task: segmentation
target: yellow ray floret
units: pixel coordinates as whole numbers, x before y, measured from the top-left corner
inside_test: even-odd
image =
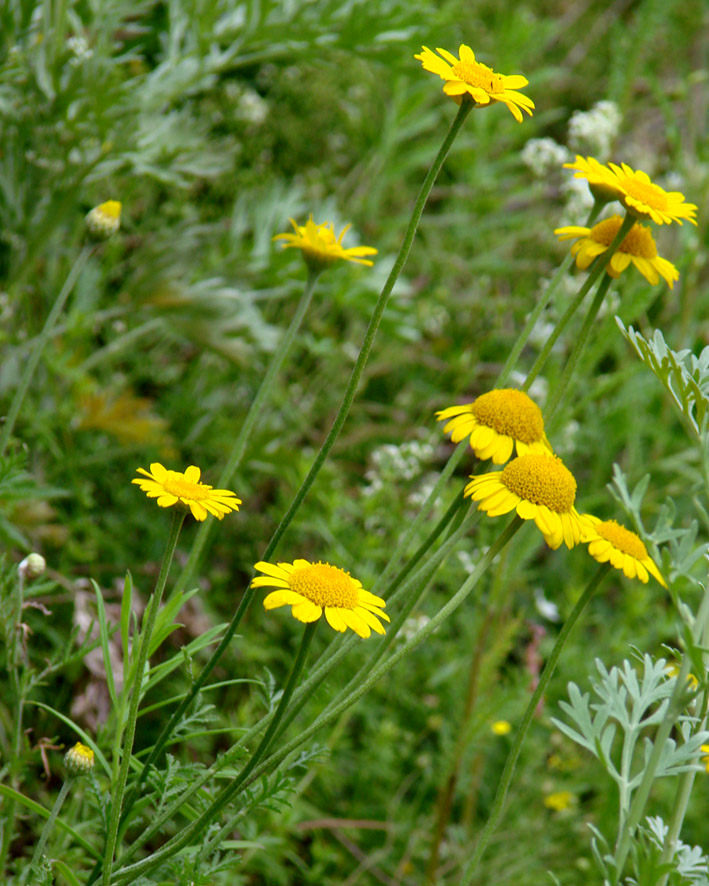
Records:
[[[600,563],[609,562],[615,568],[621,571],[629,578],[639,578],[643,583],[647,583],[651,574],[665,589],[667,585],[658,568],[648,553],[644,544],[637,534],[613,520],[603,521],[593,515],[585,514],[584,519],[588,528],[583,540],[588,546],[589,554]]]
[[[265,574],[252,579],[252,588],[273,587],[278,589],[265,596],[264,607],[269,610],[290,604],[293,617],[304,623],[316,621],[324,613],[327,621],[333,629],[342,633],[349,628],[363,638],[369,637],[372,630],[382,635],[386,632],[378,619],[390,620],[383,610],[386,604],[384,600],[364,589],[361,583],[344,570],[326,563],[312,563],[304,559],[297,559],[292,563],[278,563],[258,562],[254,568]]]
[[[556,550],[563,542],[569,549],[580,542],[585,532],[584,520],[574,506],[577,485],[574,477],[558,457],[550,454],[527,453],[514,459],[501,471],[489,473],[472,478],[465,488],[464,494],[478,503],[478,507],[492,517],[499,516],[515,511],[520,518],[534,521],[549,546]]]
[[[289,219],[296,233],[284,233],[276,235],[273,239],[283,241],[282,248],[296,248],[301,250],[304,259],[309,266],[315,270],[321,270],[338,261],[343,260],[372,267],[373,262],[365,257],[377,254],[378,250],[372,247],[364,246],[346,248],[342,247],[342,241],[351,224],[345,225],[339,236],[335,236],[334,225],[329,222],[316,224],[311,215],[304,226],[299,226],[293,218]]]
[[[522,122],[522,110],[531,117],[534,104],[530,98],[517,90],[528,85],[528,81],[523,75],[505,75],[496,73],[489,67],[477,61],[471,48],[463,43],[459,48],[459,59],[443,48],[436,48],[437,55],[424,45],[420,54],[413,56],[422,63],[424,70],[436,74],[445,81],[443,92],[460,104],[464,95],[470,95],[477,106],[485,106],[493,102],[500,102],[505,104],[518,122]]]
[[[447,408],[436,413],[437,421],[447,421],[443,433],[450,433],[452,442],[457,443],[469,436],[469,444],[479,459],[491,458],[494,464],[503,464],[509,460],[514,449],[519,456],[530,452],[551,453],[551,447],[545,435],[543,417],[540,409],[525,392],[514,389],[497,389],[481,395],[473,403]]]
[[[196,520],[204,521],[209,513],[221,520],[228,513],[239,510],[239,506],[242,502],[233,492],[223,489],[216,489],[200,482],[201,470],[193,465],[189,466],[184,473],[166,469],[161,463],[151,463],[149,472],[141,468],[136,470],[145,476],[131,480],[150,498],[156,498],[158,506],[165,508],[178,504],[189,509]]]
[[[667,260],[658,255],[655,241],[649,228],[639,223],[635,223],[606,265],[606,272],[615,279],[632,263],[652,286],[657,284],[661,276],[671,290],[679,276],[679,270]],[[562,240],[576,239],[570,250],[575,257],[577,267],[584,270],[589,267],[596,257],[604,253],[614,240],[622,224],[621,216],[615,215],[598,223],[591,228],[579,226],[568,226],[555,229],[554,233]]]

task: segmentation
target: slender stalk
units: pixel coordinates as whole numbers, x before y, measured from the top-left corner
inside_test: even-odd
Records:
[[[562,628],[542,673],[537,686],[528,704],[508,756],[487,821],[479,838],[474,852],[460,882],[460,886],[468,886],[472,883],[477,866],[502,815],[507,795],[521,749],[535,711],[548,685],[566,641],[573,628],[605,576],[611,568],[610,564],[606,563],[601,565],[577,602]]]
[[[280,522],[269,542],[261,559],[268,560],[276,549],[285,532],[313,484],[340,432],[349,412],[383,314],[394,286],[407,260],[421,216],[431,190],[455,139],[473,105],[464,100],[424,181],[418,196],[397,257],[378,299],[341,405],[331,429],[316,458],[287,512]],[[139,785],[145,778],[150,768],[163,750],[170,735],[184,713],[190,706],[231,641],[255,594],[254,589],[249,585],[219,644],[212,654],[187,694],[161,733],[139,776]]]
[[[397,648],[388,658],[371,668],[364,679],[347,697],[330,703],[313,722],[282,748],[266,759],[251,774],[249,781],[240,787],[245,788],[267,771],[271,771],[296,750],[309,740],[321,729],[335,720],[369,690],[383,675],[389,671],[437,628],[467,597],[498,554],[505,546],[523,523],[522,519],[516,516],[487,550],[474,570],[458,591],[414,637]],[[129,883],[139,876],[161,864],[168,858],[190,843],[197,823],[193,823],[146,859],[118,870],[115,875],[115,885]]]
[[[46,820],[38,842],[34,850],[30,865],[30,871],[38,866],[41,860],[45,845],[52,831],[59,812],[70,789],[73,783],[76,779],[71,776],[67,776],[63,783],[49,816]]]
[[[290,324],[270,362],[259,388],[239,431],[217,485],[221,488],[229,487],[240,464],[255,424],[259,419],[271,394],[276,377],[290,353],[309,307],[319,274],[319,270],[310,270],[308,275],[303,293]],[[200,525],[192,545],[188,559],[172,592],[177,593],[183,589],[197,569],[204,549],[207,544],[214,529],[214,521],[206,521]]]
[[[60,314],[94,247],[86,245],[82,249],[72,267],[52,307],[29,358],[0,433],[0,457],[4,453],[13,431],[20,410],[45,347],[48,342]]]
[[[113,786],[108,832],[105,850],[102,882],[104,886],[109,886],[110,882],[120,820],[122,801],[129,770],[134,740],[144,672],[147,663],[151,638],[179,535],[186,513],[183,508],[179,507],[173,511],[171,528],[156,585],[147,609],[139,647],[122,751],[121,762],[117,783]]]

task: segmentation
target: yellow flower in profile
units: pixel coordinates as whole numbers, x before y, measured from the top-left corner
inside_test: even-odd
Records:
[[[584,520],[574,507],[577,485],[573,476],[558,457],[551,454],[528,453],[514,459],[501,471],[489,473],[472,478],[465,488],[464,495],[479,503],[478,507],[492,517],[499,516],[515,511],[520,518],[534,521],[549,546],[553,549],[558,549],[563,541],[569,549],[580,541],[585,531]]]
[[[563,168],[576,169],[575,178],[585,178],[588,182],[591,191],[594,197],[603,202],[620,199],[621,190],[616,177],[610,169],[595,158],[590,156],[585,159],[578,154],[573,162],[563,164]]]
[[[680,665],[676,662],[669,662],[665,668],[665,672],[668,676],[677,678],[680,672]],[[691,689],[694,691],[698,690],[699,682],[696,676],[690,672],[687,675],[686,680],[690,685]]]
[[[665,589],[667,585],[665,581],[640,538],[635,533],[613,520],[602,521],[591,514],[584,514],[587,530],[582,541],[588,544],[589,554],[600,563],[610,562],[613,567],[622,571],[629,578],[639,578],[643,583],[647,583],[651,574]]]
[[[521,75],[505,75],[496,73],[489,67],[477,61],[471,48],[463,43],[459,48],[459,58],[443,48],[436,48],[441,58],[424,45],[421,53],[414,56],[422,65],[425,70],[438,75],[442,79],[446,81],[443,88],[444,93],[460,104],[464,95],[470,95],[477,106],[485,106],[493,102],[500,102],[505,104],[518,122],[523,120],[521,109],[531,117],[534,104],[530,98],[516,90],[528,85],[528,79]]]
[[[635,171],[625,163],[620,166],[609,162],[609,167],[613,170],[621,190],[620,200],[629,212],[641,219],[650,219],[658,225],[674,222],[681,224],[683,218],[696,225],[696,205],[684,202],[684,195],[679,192],[668,192],[652,182],[649,176],[643,171]]]
[[[615,279],[632,263],[652,286],[657,284],[661,275],[671,290],[680,273],[673,264],[658,255],[654,239],[649,228],[639,223],[635,223],[606,265],[606,272]],[[583,270],[589,267],[596,257],[605,252],[612,243],[622,224],[622,217],[615,215],[598,223],[591,228],[580,226],[568,226],[555,229],[554,233],[562,240],[577,239],[571,248],[571,252],[576,258],[576,266]]]
[[[495,735],[499,736],[503,736],[509,734],[511,730],[511,725],[508,721],[502,720],[493,722],[491,726],[491,730]]]
[[[151,463],[149,472],[141,468],[136,470],[149,479],[137,478],[131,480],[150,498],[157,498],[158,506],[166,508],[179,503],[184,507],[189,508],[194,518],[199,521],[204,521],[209,513],[221,520],[228,513],[239,510],[239,506],[242,502],[234,493],[228,490],[214,488],[200,482],[201,469],[191,464],[184,473],[166,469],[161,463]]]
[[[481,395],[473,403],[447,408],[436,413],[438,422],[450,419],[443,429],[445,433],[450,433],[452,442],[457,443],[469,435],[469,444],[479,459],[491,458],[494,464],[503,464],[509,460],[514,448],[519,456],[528,453],[551,453],[551,447],[545,435],[543,417],[540,409],[525,392],[514,389],[496,389]]]
[[[342,260],[369,266],[374,263],[365,257],[377,254],[378,250],[372,247],[362,246],[344,249],[342,245],[343,237],[352,225],[346,225],[338,237],[336,237],[333,224],[329,222],[316,224],[311,215],[304,226],[299,226],[291,217],[290,221],[296,233],[284,233],[276,235],[273,240],[283,240],[283,248],[296,248],[301,250],[306,264],[313,270],[322,270],[336,262]]]
[[[324,611],[326,620],[335,631],[343,632],[350,628],[362,638],[370,637],[371,630],[383,635],[385,631],[378,618],[389,621],[389,617],[382,611],[386,604],[384,600],[364,589],[361,583],[344,570],[326,563],[311,563],[304,559],[297,559],[292,563],[278,563],[258,562],[254,568],[266,574],[253,579],[252,587],[274,587],[278,589],[267,595],[263,601],[266,611],[290,604],[293,617],[304,623],[314,622],[321,617]]]
[[[65,755],[64,761],[68,771],[72,776],[84,775],[92,769],[94,765],[94,753],[91,748],[78,741]]]
[[[563,811],[574,805],[578,802],[578,798],[571,792],[567,790],[551,793],[546,795],[543,802],[546,807],[555,811]]]
[[[90,234],[97,239],[106,239],[114,234],[119,230],[122,205],[120,201],[110,200],[100,204],[92,209],[86,216],[86,222],[87,228]]]
[[[706,772],[709,773],[709,745],[701,745],[700,749],[707,755],[703,757],[701,761],[705,766]]]

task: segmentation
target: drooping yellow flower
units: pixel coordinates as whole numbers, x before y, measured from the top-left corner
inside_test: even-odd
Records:
[[[606,272],[615,279],[632,263],[648,281],[652,285],[657,284],[661,275],[671,290],[680,273],[673,264],[658,255],[655,242],[649,227],[635,223],[606,265]],[[571,252],[576,258],[576,266],[583,270],[589,267],[596,257],[606,251],[616,236],[622,224],[622,217],[615,215],[598,223],[591,228],[580,226],[568,226],[555,229],[554,233],[562,240],[577,239],[571,248]]]
[[[438,421],[450,420],[444,427],[444,433],[450,433],[452,442],[457,443],[469,435],[469,444],[479,459],[491,458],[494,464],[503,464],[508,461],[514,449],[519,456],[530,452],[551,453],[551,447],[545,435],[543,417],[540,409],[525,392],[514,389],[497,389],[481,395],[473,403],[447,408],[436,413]]]
[[[86,217],[86,222],[87,228],[90,234],[97,239],[106,239],[111,236],[119,230],[122,205],[120,201],[110,200],[102,203],[90,210]]]
[[[292,563],[278,563],[258,562],[254,568],[266,574],[253,579],[251,587],[274,587],[278,589],[267,595],[263,602],[267,610],[290,604],[293,617],[304,623],[313,622],[320,618],[324,611],[326,620],[335,631],[343,632],[350,628],[362,638],[370,637],[371,630],[383,635],[385,631],[378,619],[389,621],[389,617],[382,611],[386,604],[384,600],[364,589],[361,583],[344,570],[326,563],[311,563],[304,559],[297,559]]]
[[[74,777],[86,774],[94,767],[94,750],[78,741],[73,747],[68,750],[64,757],[64,761],[68,771]]]
[[[602,521],[591,514],[583,515],[587,529],[583,541],[588,544],[589,554],[600,563],[610,562],[613,567],[622,571],[629,578],[638,578],[644,583],[648,582],[650,573],[665,589],[667,584],[650,556],[643,542],[635,533],[613,520]]]
[[[462,43],[459,48],[459,58],[441,47],[436,50],[441,57],[425,46],[422,47],[422,52],[413,56],[421,62],[424,69],[435,74],[445,81],[443,92],[460,104],[464,95],[469,94],[478,106],[485,106],[493,102],[500,102],[506,105],[518,122],[522,122],[522,110],[531,117],[534,104],[530,98],[516,90],[528,85],[528,81],[523,75],[505,75],[496,73],[489,67],[477,61],[471,48]]]
[[[578,802],[577,796],[570,791],[566,790],[547,794],[544,798],[544,806],[555,811],[563,811]]]
[[[500,736],[508,735],[511,731],[511,725],[508,721],[502,720],[492,722],[491,726],[491,730],[495,735]]]
[[[696,205],[684,202],[684,195],[679,192],[668,192],[651,181],[650,177],[643,171],[635,171],[625,163],[620,166],[609,162],[609,167],[613,170],[622,193],[619,199],[630,213],[641,219],[650,219],[658,225],[674,222],[681,224],[683,218],[696,225]]]
[[[600,194],[605,200],[618,199],[630,213],[641,219],[648,219],[658,224],[668,224],[675,221],[682,225],[682,219],[686,219],[696,225],[696,205],[684,202],[684,195],[679,192],[668,192],[654,183],[646,173],[640,170],[636,171],[624,163],[619,166],[613,163],[604,166],[592,157],[584,158],[577,156],[573,163],[564,164],[565,167],[577,170],[575,177],[587,179],[594,194]]]
[[[193,465],[189,466],[184,473],[166,469],[161,463],[151,463],[149,472],[141,468],[136,470],[149,479],[137,478],[131,480],[150,498],[157,498],[158,506],[166,508],[179,503],[183,506],[189,508],[194,518],[199,521],[204,521],[209,513],[221,520],[228,513],[239,510],[239,506],[242,502],[232,491],[214,488],[200,482],[201,470]]]
[[[570,549],[581,540],[585,530],[583,519],[574,507],[577,485],[573,476],[558,457],[551,454],[528,453],[514,459],[501,471],[489,473],[477,477],[473,476],[465,488],[464,495],[479,503],[478,507],[492,517],[503,515],[515,511],[520,518],[534,521],[549,546],[556,550],[563,542]]]
[[[329,222],[316,224],[311,215],[304,226],[299,226],[292,217],[290,221],[296,233],[284,233],[276,235],[273,240],[283,240],[282,248],[296,248],[301,250],[306,263],[312,270],[322,270],[338,261],[343,260],[368,266],[372,266],[374,262],[364,257],[377,254],[378,250],[372,247],[362,246],[344,249],[341,242],[351,225],[346,225],[338,237],[335,236],[334,225]]]

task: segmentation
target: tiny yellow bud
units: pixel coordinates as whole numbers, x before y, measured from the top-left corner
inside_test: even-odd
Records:
[[[103,240],[107,239],[119,230],[122,204],[118,201],[113,200],[109,200],[93,208],[86,216],[86,223],[89,234],[94,238],[98,240]]]
[[[503,720],[494,722],[491,726],[491,731],[496,735],[501,736],[509,734],[512,728],[509,722]]]
[[[94,753],[92,749],[78,742],[65,754],[64,761],[70,775],[75,776],[80,776],[89,772],[94,767]]]

